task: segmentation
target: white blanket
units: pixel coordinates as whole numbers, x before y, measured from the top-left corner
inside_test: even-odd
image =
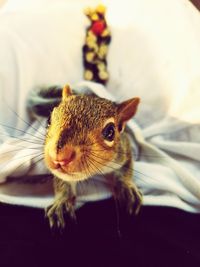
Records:
[[[187,1],[172,0],[166,1],[152,0],[150,6],[146,0],[135,0],[124,4],[123,9],[117,1],[115,9],[111,9],[108,1],[108,17],[113,36],[108,59],[111,78],[108,85],[108,92],[96,84],[89,84],[92,90],[104,97],[110,97],[114,95],[116,100],[137,96],[141,97],[142,103],[134,122],[130,123],[141,149],[138,159],[135,163],[135,179],[144,194],[144,205],[158,205],[173,206],[193,212],[200,212],[200,103],[200,19],[198,11]],[[82,79],[81,47],[84,39],[86,20],[82,13],[82,6],[76,5],[77,1],[66,3],[62,1],[57,2],[52,1],[50,7],[17,12],[5,11],[0,14],[0,92],[1,96],[0,103],[1,142],[0,151],[0,182],[0,200],[5,202],[40,207],[45,207],[52,202],[52,196],[43,184],[28,186],[22,184],[6,183],[6,176],[28,175],[47,173],[46,167],[41,163],[34,165],[32,160],[35,155],[35,141],[39,142],[43,128],[39,122],[34,122],[33,128],[29,128],[23,120],[31,122],[26,111],[26,102],[28,91],[37,86],[68,83],[75,84]],[[105,181],[98,177],[81,186],[80,195],[78,199],[79,204],[109,197],[110,193],[107,189]],[[21,131],[27,131],[24,137]],[[16,134],[19,139],[12,139]],[[29,138],[29,144],[24,138]],[[19,129],[14,131],[12,127]],[[6,135],[12,136],[7,139]]]

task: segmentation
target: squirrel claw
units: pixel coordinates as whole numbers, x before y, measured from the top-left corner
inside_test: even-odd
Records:
[[[48,217],[49,221],[50,228],[55,228],[53,227],[61,228],[65,228],[65,222],[64,215],[65,211],[73,220],[76,220],[75,212],[73,203],[72,203],[68,200],[60,200],[58,199],[50,206],[46,208],[45,212],[45,216]]]
[[[127,210],[129,214],[133,214],[133,212],[136,216],[138,214],[142,203],[142,196],[141,192],[134,187],[132,188],[133,187],[129,188],[130,189],[126,191],[127,206]]]

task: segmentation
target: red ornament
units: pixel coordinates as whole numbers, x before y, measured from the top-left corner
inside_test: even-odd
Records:
[[[101,34],[104,30],[106,27],[105,23],[103,22],[105,21],[100,20],[99,21],[95,21],[92,25],[91,28],[92,32],[96,35],[101,35]]]

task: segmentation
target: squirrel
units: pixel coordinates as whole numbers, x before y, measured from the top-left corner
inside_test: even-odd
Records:
[[[53,204],[46,209],[46,214],[49,220],[50,227],[57,226],[63,228],[65,227],[64,213],[69,214],[72,219],[75,219],[76,186],[79,181],[83,181],[99,174],[104,176],[107,180],[111,191],[114,198],[122,204],[130,214],[139,212],[142,201],[142,195],[133,180],[133,162],[130,143],[125,128],[126,122],[135,115],[140,99],[136,97],[125,101],[121,103],[116,103],[109,100],[92,95],[74,95],[69,85],[65,85],[62,91],[62,98],[60,104],[54,108],[51,114],[45,140],[44,151],[44,158],[47,167],[54,176],[54,186],[55,198]]]

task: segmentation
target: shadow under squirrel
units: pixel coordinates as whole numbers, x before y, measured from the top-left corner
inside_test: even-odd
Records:
[[[54,176],[54,181],[55,199],[53,205],[47,208],[46,213],[51,227],[56,225],[61,228],[65,227],[64,213],[66,212],[75,219],[76,184],[80,181],[86,180],[95,175],[102,175],[106,178],[115,199],[124,205],[129,213],[138,213],[142,202],[142,195],[136,186],[133,181],[133,163],[131,149],[127,133],[124,130],[126,122],[133,117],[136,112],[139,102],[139,98],[133,98],[118,104],[106,99],[91,95],[74,95],[67,84],[63,89],[61,103],[56,107],[52,111],[45,141],[45,147],[44,151],[45,157],[45,162],[48,168]]]

